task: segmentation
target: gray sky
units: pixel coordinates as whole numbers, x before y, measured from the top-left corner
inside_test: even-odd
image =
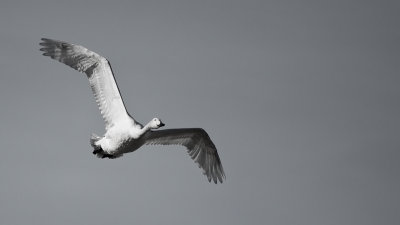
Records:
[[[0,223],[9,225],[30,224],[46,225],[89,224],[268,224],[272,225],[349,224],[354,225],[399,224],[400,181],[399,177],[400,137],[400,79],[399,75],[400,25],[400,1],[227,1],[206,0],[196,1],[173,0],[169,1],[28,1],[2,0],[0,10],[0,101],[1,105],[0,210]],[[92,155],[89,140],[91,132],[104,134],[103,123],[85,76],[40,54],[38,44],[41,37],[58,39],[82,45],[108,58],[111,62],[128,111],[143,124],[156,116],[161,118],[168,128],[185,127],[201,127],[207,130],[217,147],[227,176],[226,182],[220,185],[209,184],[182,147],[164,147],[148,146],[117,160],[100,160]]]

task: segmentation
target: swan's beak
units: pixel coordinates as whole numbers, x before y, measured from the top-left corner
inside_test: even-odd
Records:
[[[165,124],[161,122],[159,126],[160,127],[166,126],[165,125]]]

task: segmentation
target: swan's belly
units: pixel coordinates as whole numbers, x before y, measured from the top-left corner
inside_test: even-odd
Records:
[[[102,138],[104,139],[101,145],[103,150],[109,154],[113,155],[117,157],[121,156],[125,153],[133,152],[139,148],[143,145],[143,143],[140,139],[136,139],[129,137],[125,137],[127,138]]]

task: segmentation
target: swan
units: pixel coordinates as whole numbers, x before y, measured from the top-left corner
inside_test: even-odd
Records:
[[[132,152],[144,145],[181,145],[187,148],[187,152],[203,171],[209,182],[222,183],[225,178],[225,174],[216,148],[206,131],[201,128],[188,128],[155,130],[165,125],[159,118],[155,118],[150,121],[144,126],[135,120],[127,111],[115,80],[111,66],[108,60],[100,55],[82,46],[69,43],[57,40],[42,38],[40,51],[44,51],[43,55],[51,58],[67,65],[78,71],[86,74],[92,91],[105,123],[105,134],[101,137],[95,134],[90,137],[90,143],[93,148],[93,154],[100,158],[116,159],[126,153]]]

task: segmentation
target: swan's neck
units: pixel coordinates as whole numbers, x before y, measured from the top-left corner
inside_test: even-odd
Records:
[[[146,124],[139,132],[139,136],[141,136],[147,132],[147,131],[151,130],[151,128],[150,123]]]

